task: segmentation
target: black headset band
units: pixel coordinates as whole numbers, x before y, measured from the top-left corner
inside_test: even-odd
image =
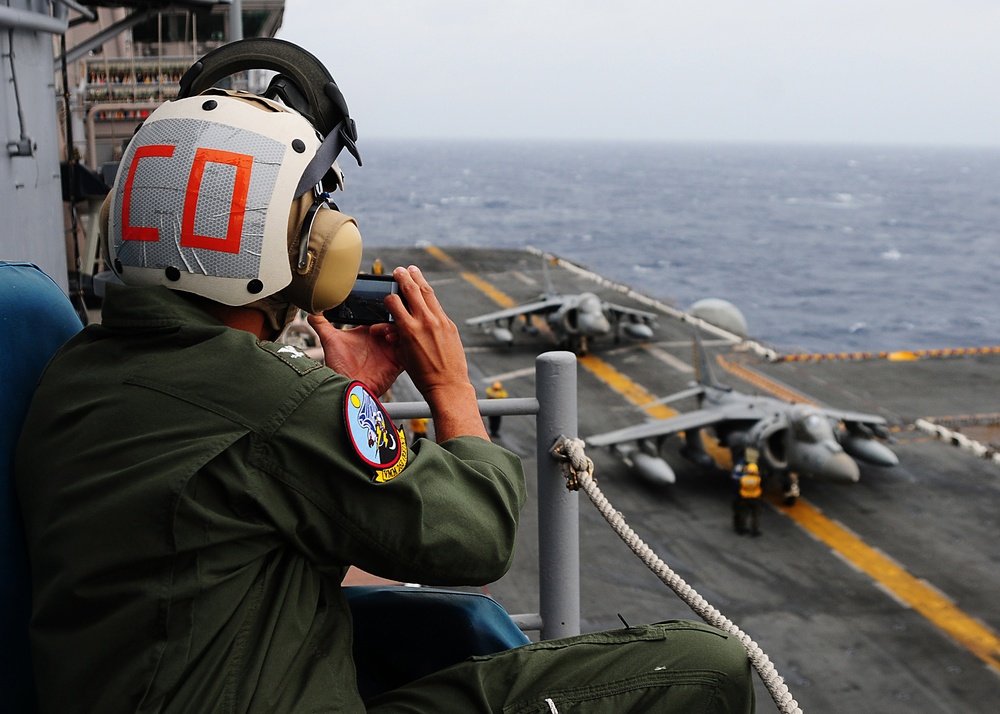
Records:
[[[224,45],[210,52],[189,68],[181,78],[178,98],[194,96],[210,88],[217,82],[236,73],[252,69],[267,69],[281,73],[292,81],[310,107],[310,114],[321,134],[325,137],[346,120],[350,120],[347,104],[335,81],[325,67],[314,55],[292,43],[275,38],[249,38]]]

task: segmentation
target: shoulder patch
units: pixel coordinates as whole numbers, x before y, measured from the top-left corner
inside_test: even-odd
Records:
[[[296,346],[266,341],[258,341],[257,344],[260,349],[274,356],[292,368],[300,375],[304,375],[322,367],[320,363],[312,359]]]
[[[352,445],[360,459],[375,471],[372,480],[377,483],[384,483],[393,479],[405,468],[408,458],[408,451],[403,429],[396,427],[383,406],[363,382],[354,381],[349,385],[345,398],[345,422]]]

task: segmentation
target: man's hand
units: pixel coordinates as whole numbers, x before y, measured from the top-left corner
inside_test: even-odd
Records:
[[[336,328],[320,314],[308,316],[308,323],[316,330],[323,348],[326,365],[345,377],[363,382],[376,394],[384,394],[392,385],[403,369],[403,364],[398,346],[398,336],[394,327],[390,323],[340,330]]]
[[[393,317],[398,339],[397,347],[403,365],[415,385],[431,407],[437,441],[442,441],[459,435],[473,435],[488,439],[476,400],[476,392],[468,377],[468,369],[464,350],[457,326],[446,314],[429,284],[415,265],[405,269],[401,267],[395,269],[393,275],[406,302],[405,307],[399,295],[390,295],[385,298],[385,305]]]

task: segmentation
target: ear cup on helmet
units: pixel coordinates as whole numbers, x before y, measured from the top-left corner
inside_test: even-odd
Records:
[[[325,200],[313,202],[307,209],[296,240],[290,242],[289,251],[293,277],[290,285],[282,291],[294,305],[312,314],[317,314],[342,303],[353,288],[361,263],[362,255],[362,238],[355,219],[331,207]]]

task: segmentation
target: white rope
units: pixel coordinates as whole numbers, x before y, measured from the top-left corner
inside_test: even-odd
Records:
[[[622,514],[613,508],[598,487],[593,477],[594,464],[586,455],[583,440],[560,437],[551,451],[558,457],[564,460],[563,468],[570,490],[582,488],[610,525],[631,550],[705,622],[736,637],[744,646],[752,663],[782,714],[803,714],[797,702],[790,693],[782,678],[768,657],[752,638],[703,598],[652,551],[626,523]]]

